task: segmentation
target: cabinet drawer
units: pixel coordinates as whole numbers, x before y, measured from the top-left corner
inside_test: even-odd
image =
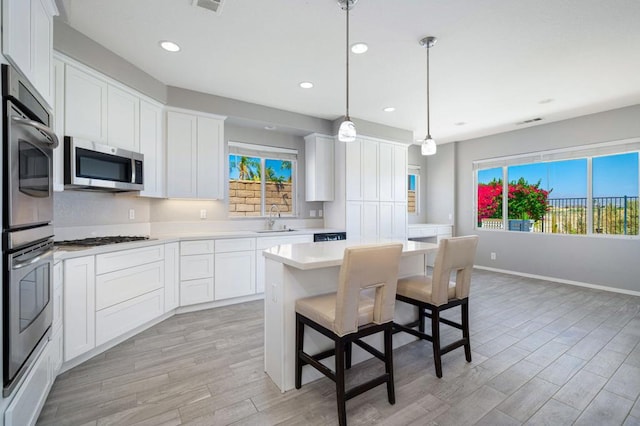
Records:
[[[216,253],[225,252],[231,252],[244,251],[255,250],[256,242],[256,238],[240,238],[238,239],[223,239],[215,241],[215,249]]]
[[[96,310],[100,310],[131,299],[157,289],[164,288],[164,261],[158,261],[153,263],[104,274],[96,277]]]
[[[439,226],[438,229],[438,235],[451,235],[452,233],[452,227],[450,226]]]
[[[186,241],[180,243],[180,251],[181,255],[214,254],[214,240],[201,240],[199,241]]]
[[[408,236],[411,237],[425,237],[436,236],[438,232],[437,227],[433,226],[424,226],[426,227],[413,228],[409,228],[408,231]]]
[[[204,279],[183,281],[180,284],[180,306],[184,306],[206,302],[210,302],[214,300],[214,282],[213,278],[208,278]]]
[[[136,249],[126,250],[98,255],[96,257],[96,275],[112,272],[118,270],[140,265],[154,262],[164,260],[164,245],[157,245]]]
[[[163,314],[164,308],[164,290],[160,289],[96,312],[96,344],[100,345],[156,318]]]
[[[203,254],[201,255],[181,256],[180,261],[180,280],[187,280],[207,278],[212,278],[214,274],[214,254]]]

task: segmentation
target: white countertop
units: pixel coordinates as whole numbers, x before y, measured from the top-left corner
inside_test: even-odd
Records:
[[[101,254],[124,250],[140,248],[160,244],[183,241],[204,240],[235,238],[244,238],[283,237],[301,235],[312,235],[317,233],[334,232],[344,232],[339,230],[328,228],[303,228],[292,231],[273,231],[265,232],[261,230],[227,231],[221,231],[206,233],[153,236],[148,240],[89,247],[75,247],[71,248],[57,247],[54,256],[56,262],[62,260],[71,258]]]
[[[316,269],[337,266],[342,264],[345,248],[355,246],[369,244],[397,242],[403,243],[403,251],[402,256],[433,253],[437,251],[438,245],[436,244],[413,241],[389,240],[377,239],[379,240],[349,240],[311,243],[289,244],[285,244],[273,247],[264,251],[263,254],[266,258],[274,260],[298,269],[305,270]]]

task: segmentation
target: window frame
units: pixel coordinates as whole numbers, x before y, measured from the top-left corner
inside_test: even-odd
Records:
[[[419,165],[413,165],[409,164],[407,167],[407,214],[413,216],[419,216],[421,211],[420,194],[420,175],[421,169]],[[414,175],[416,184],[415,194],[415,212],[408,212],[408,193],[409,189],[408,180],[409,175]]]
[[[587,159],[587,187],[586,234],[579,234],[536,232],[531,232],[532,234],[574,237],[585,237],[627,239],[640,239],[640,232],[635,235],[594,233],[593,226],[593,158],[632,153],[638,153],[638,195],[640,201],[640,137],[622,140],[551,150],[478,160],[472,162],[473,206],[472,226],[474,230],[485,232],[518,232],[508,230],[508,167],[518,165],[535,164],[578,159]],[[503,199],[502,208],[502,229],[483,228],[478,225],[478,175],[480,170],[493,169],[501,168],[503,186],[502,195]],[[530,234],[527,232],[521,232],[518,234]]]
[[[266,198],[266,187],[267,183],[266,176],[266,160],[272,160],[287,161],[291,162],[291,212],[282,212],[281,217],[295,218],[299,216],[298,195],[298,149],[285,148],[265,145],[252,144],[241,142],[229,141],[226,156],[226,167],[227,173],[230,169],[230,155],[253,157],[260,159],[260,196],[261,200],[260,207],[260,215],[246,216],[235,216],[230,214],[229,208],[230,204],[229,199],[229,184],[232,180],[227,174],[227,218],[233,220],[238,219],[242,220],[249,219],[263,219],[269,216]]]

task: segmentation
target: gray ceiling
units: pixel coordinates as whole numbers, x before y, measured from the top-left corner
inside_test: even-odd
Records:
[[[429,34],[440,38],[431,53],[431,134],[441,144],[640,103],[640,0],[360,0],[351,13],[351,40],[368,42],[369,51],[362,55],[351,55],[351,116],[412,131],[417,139],[426,133],[426,52],[417,41]],[[192,6],[192,0],[62,0],[68,24],[163,82],[171,85],[332,120],[345,114],[345,14],[333,0],[225,0],[220,15]],[[174,55],[159,48],[158,41],[167,39],[177,42],[183,49]],[[315,88],[303,91],[297,84],[306,80],[314,82]],[[532,124],[515,124],[537,117],[544,119]],[[382,112],[385,106],[396,107],[395,113]]]

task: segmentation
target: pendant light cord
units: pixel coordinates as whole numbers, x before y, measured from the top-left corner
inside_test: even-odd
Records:
[[[429,56],[430,46],[427,46],[427,138],[425,139],[431,139],[430,130],[430,94],[429,73]]]
[[[346,120],[350,120],[349,113],[349,8],[350,10],[349,3],[350,0],[345,0],[346,10]]]

